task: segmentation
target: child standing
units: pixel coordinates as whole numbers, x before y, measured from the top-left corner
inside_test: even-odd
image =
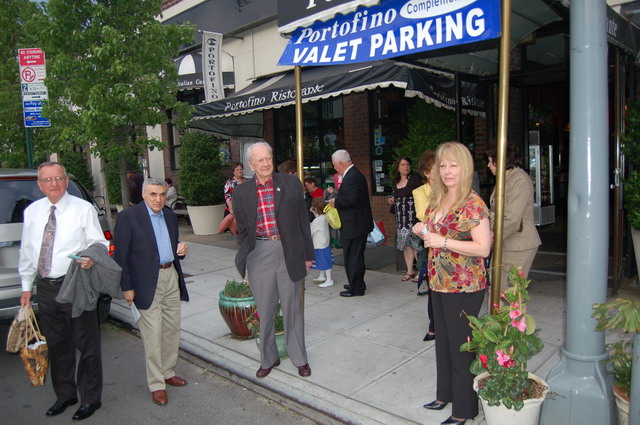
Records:
[[[333,264],[333,259],[330,242],[329,226],[324,211],[326,204],[322,198],[314,198],[312,201],[311,211],[316,217],[311,224],[311,232],[315,254],[315,260],[311,269],[316,269],[320,271],[319,276],[312,281],[316,282],[323,282],[318,286],[323,288],[335,285],[331,276],[331,271]]]

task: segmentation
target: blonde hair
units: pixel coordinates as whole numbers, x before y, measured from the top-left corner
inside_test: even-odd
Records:
[[[466,146],[458,142],[453,141],[442,144],[438,147],[436,151],[435,167],[440,167],[442,160],[455,161],[461,169],[461,177],[454,203],[451,207],[456,208],[463,205],[471,190],[474,170],[473,161],[470,151]],[[430,201],[431,206],[435,211],[441,206],[446,194],[448,193],[448,189],[444,184],[440,177],[435,181],[430,183],[432,190]]]

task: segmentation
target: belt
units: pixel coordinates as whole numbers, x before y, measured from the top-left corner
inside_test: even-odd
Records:
[[[171,262],[167,262],[169,263],[161,264],[159,265],[159,269],[166,269],[172,266],[173,263]]]
[[[267,240],[276,241],[280,240],[280,235],[273,235],[271,236],[256,236],[256,240],[260,240],[265,241]]]
[[[39,276],[36,277],[38,281],[47,283],[52,286],[57,286],[62,284],[64,280],[65,276],[64,274],[63,276],[56,278],[43,278]]]

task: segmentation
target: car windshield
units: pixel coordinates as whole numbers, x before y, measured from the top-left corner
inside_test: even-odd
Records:
[[[36,200],[45,197],[38,187],[35,179],[18,179],[16,180],[0,180],[0,199],[3,199],[0,203],[0,224],[7,223],[23,223],[23,213],[26,207]],[[82,192],[78,185],[71,179],[67,190],[69,194],[76,196],[82,199],[86,199],[86,197]]]

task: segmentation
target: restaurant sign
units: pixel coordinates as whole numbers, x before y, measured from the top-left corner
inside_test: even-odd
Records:
[[[306,28],[300,28],[293,32],[290,40],[280,60],[278,65],[327,65],[353,63],[385,59],[421,52],[496,38],[501,36],[500,0],[389,0],[368,8],[360,8],[346,15],[337,15],[334,19],[324,22],[317,22]]]

